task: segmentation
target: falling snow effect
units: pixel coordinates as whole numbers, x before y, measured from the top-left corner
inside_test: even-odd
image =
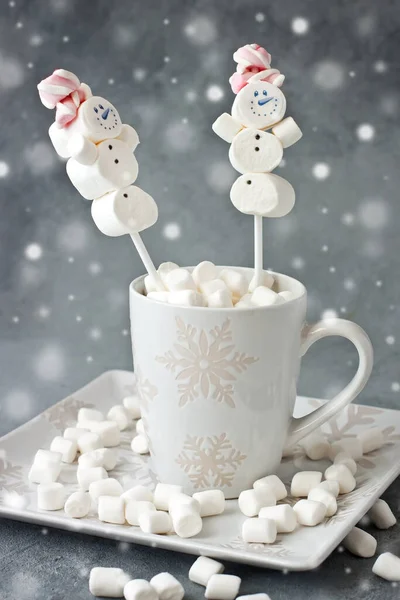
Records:
[[[89,240],[88,226],[85,222],[74,220],[61,226],[56,234],[57,242],[61,250],[68,252],[82,252],[87,247]]]
[[[371,124],[365,123],[358,126],[356,132],[358,139],[363,142],[368,142],[373,140],[375,136],[375,130],[374,128]]]
[[[166,239],[171,240],[175,240],[181,237],[181,229],[178,223],[171,222],[171,223],[166,224],[163,229],[163,235]]]
[[[24,83],[25,76],[23,67],[19,60],[13,57],[5,56],[0,50],[0,91],[8,91],[19,87]]]
[[[190,124],[180,122],[170,123],[165,132],[165,139],[167,147],[174,151],[179,152],[185,152],[191,149],[195,146],[196,136],[195,130],[193,128]]]
[[[35,261],[39,260],[42,257],[43,253],[42,247],[38,244],[37,243],[33,243],[31,244],[30,244],[26,247],[24,252],[25,256],[28,260]]]
[[[33,372],[40,381],[59,381],[64,375],[66,367],[66,363],[64,351],[59,345],[54,343],[55,344],[48,344],[36,353],[32,362]]]
[[[27,165],[32,175],[39,176],[43,175],[54,169],[58,162],[57,157],[50,143],[42,141],[39,141],[25,149],[23,154]]]
[[[6,162],[2,161],[0,161],[0,178],[6,178],[10,171],[9,165]]]
[[[323,61],[315,65],[313,77],[316,86],[327,91],[331,91],[339,89],[343,87],[345,76],[344,68],[341,64],[327,60],[328,61]]]
[[[361,223],[366,229],[373,230],[379,230],[384,228],[388,223],[390,216],[388,203],[384,200],[380,198],[366,199],[359,207],[358,214]]]
[[[2,406],[7,417],[13,422],[22,422],[28,419],[32,416],[34,409],[34,400],[28,391],[24,390],[20,390],[11,390],[2,400]]]
[[[213,42],[217,36],[217,29],[215,23],[207,17],[203,16],[197,16],[186,23],[184,27],[184,35],[194,44],[200,46],[205,46]]]
[[[304,35],[308,32],[309,28],[309,24],[308,20],[303,17],[297,17],[292,20],[291,27],[292,31],[297,35],[301,35],[300,36]]]
[[[324,163],[317,163],[313,166],[312,171],[312,173],[315,178],[322,181],[328,178],[330,174],[330,168],[328,164]]]
[[[215,84],[210,86],[209,86],[206,91],[206,95],[207,99],[211,102],[219,102],[223,99],[224,95],[224,92],[221,86]]]
[[[228,193],[236,177],[234,172],[229,162],[218,162],[213,164],[207,169],[206,174],[207,183],[212,190],[219,194],[224,194]]]

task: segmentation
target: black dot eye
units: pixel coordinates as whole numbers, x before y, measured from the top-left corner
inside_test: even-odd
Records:
[[[118,158],[117,160],[116,158],[114,161],[115,164],[118,164],[119,162]]]
[[[110,145],[108,146],[109,150],[112,150],[112,145]]]
[[[95,106],[94,108],[94,112],[97,113],[98,113],[98,110]]]
[[[259,147],[255,147],[255,151],[258,152],[259,151]]]
[[[254,93],[254,97],[257,97],[258,95],[258,91],[255,91]]]
[[[247,183],[249,185],[253,182],[251,180],[247,180],[246,184]]]
[[[260,135],[258,133],[255,137],[256,140],[259,140],[260,139]]]
[[[267,96],[267,91],[265,90],[263,90],[263,95],[266,96]]]
[[[125,193],[124,192],[123,197],[127,198],[129,196],[127,195],[129,194]]]
[[[102,110],[105,108],[100,104],[99,103],[99,108]]]

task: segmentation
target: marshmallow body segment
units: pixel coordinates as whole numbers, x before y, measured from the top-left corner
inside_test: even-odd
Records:
[[[94,200],[91,207],[92,217],[99,230],[104,234],[111,237],[115,237],[131,233],[136,233],[144,230],[154,225],[158,218],[158,208],[153,198],[148,194],[136,186],[132,185],[115,191],[108,193],[101,197]]]
[[[274,218],[285,216],[291,211],[295,203],[295,193],[293,188],[290,183],[281,177],[268,173],[246,173],[239,177],[234,183],[230,192],[230,198],[234,206],[242,213]]]
[[[229,158],[232,165],[239,173],[267,173],[273,171],[281,162],[283,155],[283,148],[282,144],[278,138],[272,134],[261,130],[253,129],[243,129],[234,139],[229,151]]]
[[[284,94],[276,85],[263,81],[250,83],[240,90],[236,96],[232,108],[232,117],[238,122],[247,128],[268,129],[283,119],[286,109],[286,100]]]

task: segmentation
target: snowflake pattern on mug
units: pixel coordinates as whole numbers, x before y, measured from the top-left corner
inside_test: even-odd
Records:
[[[231,487],[236,471],[247,457],[238,450],[234,448],[231,442],[227,437],[226,433],[223,433],[218,436],[203,437],[187,436],[181,453],[176,460],[188,477],[196,489],[207,488],[211,486],[220,487]]]
[[[235,346],[232,342],[232,333],[229,318],[220,326],[216,326],[208,332],[202,329],[198,330],[190,324],[186,325],[181,318],[176,317],[178,343],[174,344],[173,349],[167,352],[162,356],[157,356],[156,361],[162,364],[173,373],[178,384],[178,390],[180,397],[179,403],[181,407],[201,397],[214,400],[219,403],[224,403],[235,409],[234,395],[235,389],[233,384],[237,379],[237,375],[246,371],[250,365],[258,361],[259,359],[235,350]]]
[[[158,388],[147,379],[144,375],[140,368],[135,360],[135,373],[137,386],[136,390],[139,397],[141,411],[146,410],[147,411],[149,403],[150,403],[155,399],[158,394]]]

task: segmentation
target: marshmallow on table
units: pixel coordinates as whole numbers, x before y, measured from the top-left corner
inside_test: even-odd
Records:
[[[256,489],[243,490],[240,494],[238,500],[239,509],[245,516],[254,517],[259,514],[260,510],[264,507],[269,506],[274,506],[276,502],[275,496],[271,489],[266,486],[261,486]]]
[[[287,497],[287,492],[286,488],[284,484],[277,475],[273,474],[262,478],[255,481],[253,485],[254,489],[257,489],[262,486],[269,486],[273,491],[275,498],[277,502]]]
[[[335,456],[341,452],[345,453],[356,461],[362,457],[363,452],[362,448],[362,444],[359,438],[356,437],[352,438],[344,438],[331,444],[330,452],[330,456],[331,460],[334,460]]]
[[[321,482],[322,478],[322,473],[317,471],[302,471],[296,473],[293,477],[291,484],[291,495],[295,497],[307,497],[311,489],[317,486]]]
[[[90,422],[93,421],[102,421],[104,420],[104,416],[102,412],[98,411],[97,409],[85,408],[81,408],[78,413],[78,424],[81,423],[88,421]]]
[[[305,438],[301,442],[301,446],[303,447],[307,457],[311,460],[319,460],[329,456],[330,444],[323,435],[319,432],[315,432]]]
[[[384,444],[384,440],[382,431],[378,428],[374,427],[365,430],[359,433],[357,437],[361,443],[362,449],[363,454],[367,454],[376,450],[380,449]]]
[[[183,493],[183,487],[179,485],[168,484],[158,483],[155,488],[153,501],[157,509],[163,511],[168,511],[171,500],[174,495]]]
[[[111,408],[107,414],[107,419],[116,423],[120,430],[121,431],[125,430],[128,426],[130,421],[130,416],[127,411],[123,405],[116,405]]]
[[[274,283],[274,278],[272,274],[267,271],[262,271],[260,280],[258,281],[257,277],[254,274],[252,277],[249,284],[248,290],[251,294],[255,289],[260,286],[260,285],[271,289]]]
[[[170,516],[168,513],[161,511],[157,510],[155,511],[144,511],[139,514],[139,525],[141,529],[144,533],[163,534],[169,534],[172,530],[172,521]]]
[[[77,446],[77,442],[73,440],[69,440],[60,436],[56,436],[52,441],[50,446],[50,450],[54,452],[59,452],[62,456],[62,462],[67,463],[73,463],[76,457],[77,452],[78,448]]]
[[[106,421],[97,422],[97,421],[90,424],[90,428],[92,433],[99,436],[104,447],[114,447],[120,445],[120,429],[115,421],[105,420]]]
[[[91,506],[91,499],[89,494],[85,492],[78,491],[71,494],[66,501],[64,506],[64,510],[67,516],[74,518],[81,518],[85,517],[89,513]]]
[[[274,218],[285,216],[291,211],[295,203],[295,193],[293,188],[290,183],[281,177],[270,173],[247,173],[240,176],[234,183],[230,191],[230,198],[233,205],[242,213]]]
[[[53,482],[51,483],[43,483],[38,485],[37,490],[37,498],[38,508],[41,510],[51,511],[63,509],[65,501],[65,488],[61,483]]]
[[[336,498],[333,494],[326,490],[316,487],[311,489],[308,495],[308,500],[312,500],[320,502],[326,506],[326,516],[330,517],[337,513],[337,503]]]
[[[317,485],[315,489],[322,489],[329,492],[330,493],[336,498],[337,498],[339,494],[340,486],[338,481],[331,479],[333,480],[327,480],[323,481]]]
[[[333,462],[335,463],[333,464],[343,464],[350,470],[354,477],[357,471],[357,465],[355,461],[349,456],[344,452],[339,452],[335,457]]]
[[[95,467],[87,468],[78,466],[77,473],[77,480],[79,485],[84,491],[88,490],[91,483],[98,480],[103,479],[107,479],[108,477],[107,471],[102,467]]]
[[[219,290],[207,296],[206,297],[207,304],[209,308],[233,308],[231,293],[227,290]]]
[[[246,86],[241,89],[236,96],[232,108],[232,118],[247,128],[266,129],[279,122],[283,119],[286,109],[286,100],[284,95],[277,85],[264,81],[248,81]]]
[[[135,526],[139,526],[139,518],[141,514],[151,512],[155,512],[156,508],[152,502],[141,500],[125,500],[125,516],[126,520],[130,525]]]
[[[217,574],[213,574],[210,578],[207,584],[205,592],[205,598],[208,600],[233,600],[237,597],[241,583],[241,579],[238,577],[233,575]]]
[[[400,558],[389,552],[381,554],[375,562],[372,568],[373,573],[386,580],[394,582],[400,581]]]
[[[170,514],[184,506],[188,507],[195,512],[200,513],[200,505],[198,501],[190,496],[183,493],[175,494],[171,497],[169,504],[169,509]]]
[[[192,272],[192,277],[198,289],[200,289],[200,285],[207,282],[217,279],[218,274],[215,264],[209,261],[203,261],[194,268]]]
[[[243,126],[231,116],[227,113],[223,113],[213,124],[212,127],[213,131],[226,142],[231,143],[236,135],[239,133]]]
[[[104,448],[100,448],[83,454],[78,458],[78,465],[83,468],[100,467],[104,467],[106,471],[114,469],[116,465],[118,455],[116,449]]]
[[[360,528],[354,527],[350,532],[344,539],[342,543],[345,548],[350,552],[355,555],[360,557],[367,558],[374,556],[377,546],[377,540],[371,535]]]
[[[89,432],[79,437],[78,442],[77,441],[79,451],[83,454],[95,450],[102,448],[103,444],[100,436],[96,433]]]
[[[100,496],[98,499],[98,516],[99,520],[109,523],[118,524],[125,524],[125,503],[123,499],[119,497],[115,496]]]
[[[94,199],[91,208],[91,212],[93,220],[100,231],[104,234],[111,237],[116,237],[127,234],[138,233],[154,225],[158,218],[158,208],[156,203],[150,195],[137,186],[132,185],[114,190]]]
[[[76,428],[70,427],[71,428],[66,428],[63,434],[63,436],[65,439],[74,441],[78,442],[79,438],[86,433],[90,432],[89,431],[88,429],[77,427]]]
[[[123,400],[123,405],[133,420],[139,419],[141,416],[140,405],[140,401],[138,396],[136,395],[132,395],[130,396],[126,396]]]
[[[124,587],[123,591],[125,600],[158,600],[158,595],[155,589],[151,586],[149,582],[143,579],[135,579],[128,582]]]
[[[136,485],[123,493],[121,497],[126,501],[134,500],[137,501],[147,501],[153,504],[153,495],[152,491],[148,488],[142,485]]]
[[[257,543],[270,544],[275,542],[277,534],[277,527],[275,521],[268,518],[260,517],[258,518],[250,518],[244,521],[242,528],[242,538],[247,543]]]
[[[225,498],[224,493],[220,490],[209,490],[198,492],[193,494],[193,498],[199,502],[200,506],[200,516],[203,518],[211,516],[218,515],[223,513],[225,509]]]
[[[379,499],[371,508],[368,513],[368,515],[375,526],[379,529],[388,529],[396,524],[396,518],[391,510],[389,506],[383,499]]]
[[[131,446],[132,451],[136,453],[141,455],[150,453],[149,452],[149,444],[147,439],[144,435],[140,434],[138,434],[132,439]]]
[[[115,568],[95,567],[90,571],[89,586],[90,593],[96,596],[114,598],[123,598],[124,588],[131,578],[129,575],[119,568]]]
[[[325,479],[330,480],[336,480],[339,484],[339,493],[344,494],[348,493],[354,490],[356,486],[356,481],[350,470],[343,464],[335,464],[327,468],[325,472]]]
[[[259,515],[260,518],[274,520],[278,533],[288,533],[292,532],[296,528],[297,522],[297,518],[296,514],[291,506],[287,504],[275,505],[277,506],[264,507],[260,510]]]
[[[205,587],[212,576],[216,574],[221,574],[224,570],[224,566],[219,562],[207,557],[203,556],[199,556],[190,568],[188,576],[190,581],[201,585]]]
[[[169,291],[191,290],[196,291],[196,285],[190,272],[183,268],[179,268],[171,271],[165,276],[166,285]]]
[[[196,536],[202,529],[202,519],[200,516],[199,512],[187,505],[177,505],[170,513],[172,521],[173,529],[178,536],[182,538],[188,538]]]
[[[321,502],[312,500],[308,500],[302,499],[297,502],[292,509],[296,512],[298,523],[305,526],[315,526],[322,522],[326,515],[327,510],[325,505]]]
[[[112,478],[107,478],[94,481],[89,485],[89,494],[93,502],[97,502],[100,496],[114,496],[119,497],[123,494],[123,489],[120,483],[116,479]]]
[[[178,580],[168,572],[162,572],[153,577],[150,581],[150,585],[155,589],[158,595],[158,600],[182,600],[185,594],[184,588]]]
[[[277,293],[267,287],[263,286],[256,287],[251,296],[251,304],[254,306],[268,306],[281,303],[281,300]]]
[[[242,273],[233,269],[222,269],[219,276],[221,280],[223,280],[227,287],[231,292],[233,296],[242,297],[247,292],[248,288],[248,284],[245,275]]]
[[[62,455],[58,452],[54,452],[46,450],[38,450],[36,454],[32,465],[28,475],[28,478],[31,483],[35,483],[42,484],[51,483],[56,481],[61,471],[61,461]]]
[[[273,133],[280,141],[284,149],[296,143],[300,140],[302,136],[302,132],[292,117],[287,117],[279,123],[272,128]]]
[[[229,150],[229,159],[234,169],[241,173],[265,173],[273,171],[281,162],[283,155],[283,147],[281,142],[276,136],[261,130],[246,128],[237,134],[233,140]]]

